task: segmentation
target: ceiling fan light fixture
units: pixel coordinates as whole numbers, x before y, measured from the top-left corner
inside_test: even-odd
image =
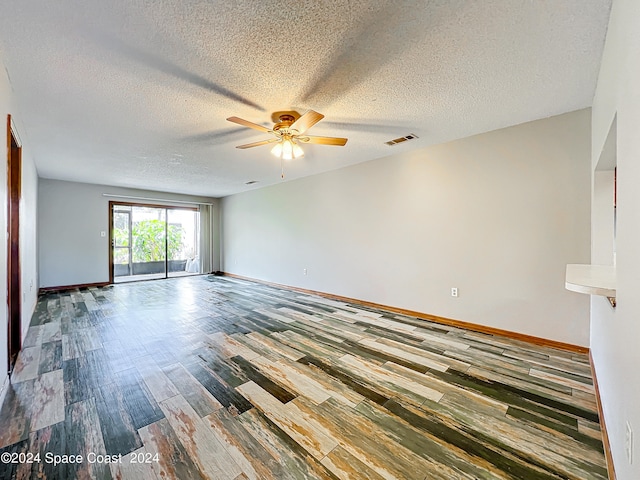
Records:
[[[290,160],[300,158],[304,156],[304,152],[300,146],[295,143],[290,137],[285,137],[280,141],[272,148],[271,153],[275,156],[282,159],[286,160]]]
[[[289,139],[284,139],[282,143],[282,158],[285,160],[289,160],[293,159],[293,142]]]
[[[297,159],[298,158],[300,158],[304,156],[304,152],[300,146],[296,143],[293,143],[293,157]]]
[[[272,148],[271,152],[273,155],[280,158],[282,155],[283,148],[282,143],[283,142],[279,142]]]

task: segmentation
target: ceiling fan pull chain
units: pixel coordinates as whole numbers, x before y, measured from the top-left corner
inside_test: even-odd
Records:
[[[281,158],[281,179],[284,179],[284,170],[283,163],[283,159],[281,156],[280,160]]]

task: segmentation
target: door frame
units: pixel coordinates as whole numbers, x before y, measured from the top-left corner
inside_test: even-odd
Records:
[[[140,203],[119,201],[109,201],[108,204],[109,212],[108,216],[109,222],[108,234],[109,238],[108,244],[109,250],[109,283],[114,284],[115,275],[114,274],[113,251],[113,207],[119,205],[123,206],[138,207],[156,208],[165,210],[165,239],[167,238],[168,220],[168,210],[186,210],[198,212],[200,210],[196,207],[180,206],[173,205]],[[165,240],[165,278],[170,278],[168,275],[168,246]]]
[[[22,156],[22,146],[12,122],[11,115],[7,115],[7,308],[8,320],[7,324],[8,332],[8,366],[9,374],[11,373],[22,345],[22,305],[21,282],[20,249],[20,212],[21,190]]]
[[[109,215],[109,265],[109,277],[110,283],[114,283],[115,271],[114,273],[113,257],[114,249],[116,248],[115,241],[113,238],[113,224],[114,206],[121,203],[110,202]],[[132,212],[130,211],[122,211],[117,213],[128,213],[129,244],[128,248],[129,252],[129,274],[132,275]]]

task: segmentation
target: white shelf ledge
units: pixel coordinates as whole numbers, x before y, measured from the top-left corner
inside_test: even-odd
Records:
[[[580,264],[567,264],[566,271],[565,289],[580,293],[594,295],[598,295],[612,298],[616,298],[616,270],[615,266]]]

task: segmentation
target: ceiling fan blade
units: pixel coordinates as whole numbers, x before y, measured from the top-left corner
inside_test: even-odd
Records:
[[[280,139],[274,138],[273,139],[263,140],[264,141],[255,142],[238,146],[236,146],[236,148],[241,149],[245,149],[277,142]]]
[[[289,128],[293,130],[297,130],[301,135],[314,125],[324,118],[324,115],[321,114],[310,109],[309,111],[296,120]]]
[[[267,133],[271,133],[271,130],[261,125],[256,124],[252,122],[233,116],[235,117],[231,117],[227,118],[228,121],[244,126],[261,131]]]
[[[343,146],[347,143],[348,139],[346,138],[329,137],[311,136],[306,136],[301,137],[296,137],[297,140],[304,143],[317,144],[326,145]]]

